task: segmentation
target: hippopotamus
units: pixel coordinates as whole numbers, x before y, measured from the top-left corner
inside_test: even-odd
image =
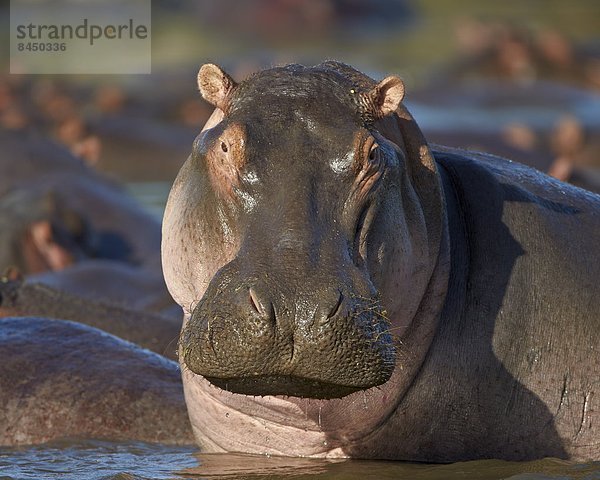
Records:
[[[185,406],[178,367],[176,363],[97,329],[70,321],[31,317],[0,318],[0,446],[35,444],[66,437],[101,438],[113,440],[131,440],[177,444],[191,444],[193,439]]]
[[[160,265],[160,223],[139,205],[116,183],[88,167],[65,148],[32,131],[0,131],[0,254],[0,274],[11,266],[36,283],[41,283],[70,294],[61,297],[62,304],[20,302],[21,315],[55,316],[58,311],[68,313],[67,319],[87,321],[99,317],[93,312],[106,311],[95,303],[124,306],[126,310],[158,312],[181,321],[181,310],[172,300],[165,286]],[[153,322],[143,322],[146,326],[141,336],[138,331],[140,324],[126,332],[125,338],[149,338],[166,330],[157,322],[158,328],[147,328]],[[125,316],[123,324],[131,327],[134,320],[144,315],[119,315],[102,325],[92,322],[95,326],[107,326],[109,331]],[[178,326],[174,333],[144,345],[162,350],[177,336]],[[86,317],[82,308],[87,298],[90,315]],[[120,327],[118,335],[125,331]],[[169,345],[169,357],[173,349]]]
[[[135,298],[131,299],[131,304],[111,302],[110,300],[72,293],[70,289],[44,282],[34,276],[26,279],[0,279],[0,317],[18,317],[31,316],[57,319],[76,322],[97,328],[169,358],[175,359],[181,320],[164,313],[154,312],[135,307]],[[106,273],[117,272],[113,282],[119,284],[123,278],[130,278],[122,275],[122,271],[111,265]],[[125,286],[124,291],[131,292],[131,287]],[[57,275],[53,274],[50,279],[56,279]]]
[[[17,190],[40,192],[42,196],[49,192],[64,205],[84,216],[94,234],[94,251],[88,254],[94,258],[109,259],[141,266],[160,273],[160,223],[141,207],[115,182],[91,169],[64,147],[33,131],[12,131],[0,129],[0,197]]]
[[[238,83],[217,65],[205,64],[198,73],[199,92],[216,110],[194,142],[191,153],[172,186],[163,220],[162,261],[168,290],[185,311],[179,349],[186,402],[196,440],[203,451],[318,457],[341,457],[443,462],[488,458],[523,460],[547,457],[581,460],[600,459],[600,410],[598,406],[600,359],[600,197],[508,160],[474,152],[430,146],[403,103],[405,89],[401,78],[391,75],[378,82],[342,63],[326,62],[312,68],[292,64],[261,71]]]
[[[162,273],[120,261],[101,259],[85,259],[58,271],[40,273],[27,276],[26,281],[30,284],[41,284],[62,291],[82,300],[86,300],[124,307],[131,310],[157,313],[168,316],[180,325],[182,312],[180,307],[174,303],[164,284]]]
[[[89,255],[95,243],[92,229],[83,214],[65,203],[51,191],[41,191],[37,189],[17,188],[0,198],[0,272],[12,268],[24,274],[30,274],[50,271],[54,272],[59,271],[79,261]]]

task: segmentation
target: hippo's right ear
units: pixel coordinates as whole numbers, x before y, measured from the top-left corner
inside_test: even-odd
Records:
[[[228,105],[228,101],[230,93],[235,88],[236,83],[229,75],[216,65],[212,64],[204,64],[200,69],[197,77],[198,87],[203,98],[209,103],[223,111],[226,112]]]
[[[388,76],[376,85],[376,87],[369,92],[369,95],[375,110],[375,118],[382,118],[396,111],[404,97],[405,89],[404,84],[400,78],[396,76]]]

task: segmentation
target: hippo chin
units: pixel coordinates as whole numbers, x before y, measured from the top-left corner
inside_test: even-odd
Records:
[[[600,458],[598,399],[600,326],[600,197],[567,185],[518,164],[478,153],[429,147],[416,123],[402,104],[405,89],[401,80],[391,75],[378,83],[348,66],[329,61],[313,68],[293,65],[262,71],[238,84],[216,65],[204,65],[197,76],[200,92],[217,109],[196,141],[171,190],[163,223],[162,265],[169,290],[185,312],[179,347],[187,406],[197,442],[207,452],[231,451],[296,456],[372,458],[446,462],[480,458],[523,460],[551,456],[576,459]]]

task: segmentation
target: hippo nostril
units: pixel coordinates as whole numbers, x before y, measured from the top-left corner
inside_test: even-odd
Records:
[[[326,318],[329,319],[335,316],[339,311],[343,301],[343,294],[340,292],[336,303],[330,311]]]
[[[254,288],[250,287],[249,290],[249,297],[250,303],[255,311],[262,317],[272,317],[272,305],[269,303],[264,301],[256,291]]]
[[[261,304],[255,291],[253,288],[249,288],[249,292],[250,302],[253,307],[257,313],[262,315],[264,313],[264,309],[263,309]]]

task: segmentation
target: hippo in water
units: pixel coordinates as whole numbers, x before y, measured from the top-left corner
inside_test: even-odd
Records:
[[[0,446],[36,444],[63,438],[101,438],[115,440],[132,440],[178,444],[192,444],[192,434],[186,412],[177,364],[160,356],[97,329],[70,321],[31,317],[0,318],[0,442]]]
[[[52,191],[41,192],[36,189],[24,189],[18,188],[0,197],[0,272],[13,268],[24,274],[38,273],[48,271],[55,272],[61,270],[86,257],[94,247],[94,235],[84,215],[65,203]]]
[[[294,456],[370,458],[446,462],[483,458],[523,460],[549,456],[579,460],[600,458],[600,409],[598,405],[600,354],[600,197],[508,160],[472,152],[430,147],[402,102],[405,86],[395,75],[377,82],[348,66],[331,61],[312,68],[292,65],[261,71],[238,84],[216,65],[204,65],[197,76],[201,94],[217,109],[197,139],[172,188],[163,222],[162,259],[168,289],[185,311],[179,349],[187,405],[196,440],[204,452],[238,452]]]
[[[57,288],[51,284],[41,283],[35,279],[15,279],[1,278],[0,283],[0,319],[4,317],[16,317],[33,316],[73,321],[97,328],[167,357],[175,359],[177,340],[180,328],[180,319],[134,307],[136,299],[132,299],[132,306],[111,302],[105,299],[78,295],[62,288]],[[122,279],[116,274],[112,281],[118,284]],[[124,291],[131,292],[132,288],[124,287]],[[115,269],[114,265],[108,268]]]
[[[158,222],[138,205],[119,185],[89,168],[65,148],[33,131],[12,131],[0,129],[0,186],[1,214],[5,216],[6,207],[4,198],[16,191],[23,191],[35,199],[36,191],[42,199],[47,192],[67,210],[74,211],[84,218],[94,235],[94,251],[87,248],[85,253],[94,258],[109,259],[140,266],[159,273],[160,259],[158,253],[160,246],[160,227]],[[4,231],[13,225],[6,220],[0,241],[8,235]],[[29,212],[24,208],[26,215],[31,216],[35,209]],[[26,205],[32,202],[21,201]]]

